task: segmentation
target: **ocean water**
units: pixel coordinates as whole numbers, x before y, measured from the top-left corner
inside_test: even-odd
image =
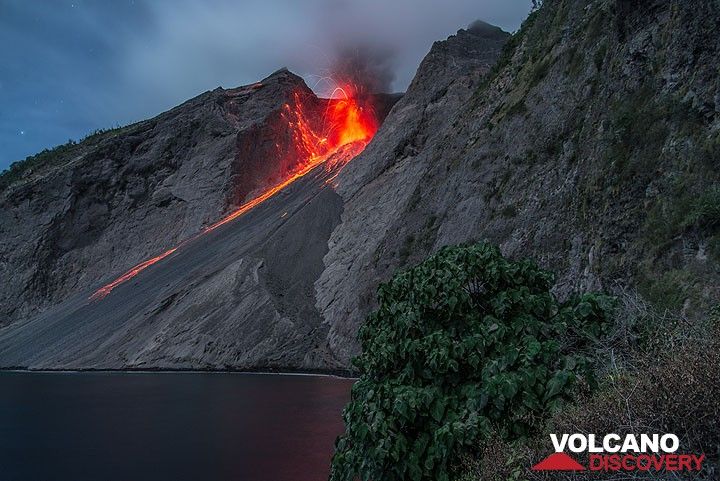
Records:
[[[319,376],[219,373],[39,373],[0,372],[0,481],[183,481],[318,481],[327,479],[335,439],[343,430],[341,412],[349,397],[352,380]]]

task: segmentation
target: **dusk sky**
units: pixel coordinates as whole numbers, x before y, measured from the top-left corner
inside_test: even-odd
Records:
[[[360,45],[384,52],[392,74],[391,91],[404,91],[433,41],[443,39],[478,18],[514,32],[530,10],[531,0],[395,0],[302,0],[197,1],[185,0],[0,0],[0,170],[45,148],[81,138],[96,129],[124,125],[153,116],[207,90],[220,86],[229,88],[258,81],[284,65],[304,78],[321,95],[328,85],[318,79],[330,69],[339,50]]]

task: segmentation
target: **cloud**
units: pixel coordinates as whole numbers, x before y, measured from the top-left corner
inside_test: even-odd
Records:
[[[515,29],[529,9],[530,3],[495,0],[460,0],[445,2],[422,0],[398,0],[391,2],[376,0],[355,1],[343,0],[266,1],[252,0],[241,2],[220,1],[206,2],[185,1],[155,2],[152,8],[155,28],[144,36],[130,39],[126,53],[126,81],[136,83],[138,88],[155,92],[170,101],[218,86],[230,87],[255,81],[284,65],[312,81],[333,70],[334,65],[347,66],[370,59],[382,62],[381,86],[398,91],[404,90],[409,83],[419,62],[434,41],[445,38],[479,17],[508,29]]]
[[[207,90],[220,86],[228,88],[257,81],[283,65],[304,77],[318,92],[328,94],[334,86],[325,77],[334,70],[361,72],[374,80],[373,88],[402,92],[407,86],[433,41],[443,39],[478,18],[514,31],[530,9],[530,1],[484,0],[301,0],[245,0],[241,2],[226,0],[111,0],[36,1],[0,0],[0,106],[0,169],[6,168],[9,162],[72,138],[80,138],[92,130],[149,118]]]

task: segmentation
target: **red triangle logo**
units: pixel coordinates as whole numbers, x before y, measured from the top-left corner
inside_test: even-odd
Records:
[[[532,471],[580,471],[585,470],[585,467],[568,455],[562,452],[556,452],[543,460],[532,467]]]

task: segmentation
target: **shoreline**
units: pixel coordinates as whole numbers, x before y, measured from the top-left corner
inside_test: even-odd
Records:
[[[184,373],[191,374],[230,374],[263,375],[302,376],[321,377],[326,377],[350,380],[358,380],[355,374],[348,370],[306,370],[286,368],[270,369],[221,369],[175,368],[38,368],[16,367],[0,367],[0,373],[5,372],[50,374],[55,373],[118,373],[157,374],[161,373],[174,374]]]

